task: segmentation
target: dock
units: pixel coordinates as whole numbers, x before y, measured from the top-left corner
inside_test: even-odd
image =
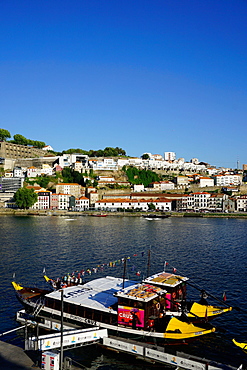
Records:
[[[7,343],[3,341],[0,341],[0,368],[2,369],[15,370],[31,370],[40,369],[40,367],[36,366],[37,362],[29,357],[23,349],[14,345]],[[38,358],[37,356],[37,360],[38,362]]]
[[[53,324],[58,331],[46,335],[25,337],[25,350],[21,348],[5,342],[0,341],[0,369],[17,370],[30,370],[39,369],[42,361],[42,368],[46,369],[44,362],[44,358],[48,357],[59,361],[61,366],[64,359],[63,354],[63,350],[90,345],[97,345],[104,349],[119,353],[131,355],[136,359],[155,364],[155,363],[176,369],[193,370],[243,370],[242,364],[237,368],[224,364],[214,362],[204,358],[200,358],[176,351],[168,352],[165,347],[129,339],[108,335],[107,329],[102,329],[98,327],[93,327],[85,329],[73,329],[67,330],[61,332],[57,326],[50,318],[47,322],[43,322],[42,326],[51,328]],[[18,316],[20,322],[25,321],[26,326],[33,326],[40,324],[23,316],[23,312]],[[77,368],[72,365],[73,359],[66,358],[71,362],[69,367],[65,366],[65,368],[73,369]],[[0,336],[13,331],[21,329],[18,327],[0,335]],[[62,368],[57,365],[56,369]]]

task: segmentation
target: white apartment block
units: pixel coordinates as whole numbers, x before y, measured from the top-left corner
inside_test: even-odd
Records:
[[[227,174],[225,175],[215,175],[214,178],[214,184],[217,186],[224,186],[233,185],[237,186],[242,184],[242,175],[236,174]]]
[[[240,212],[247,212],[247,195],[243,195],[241,196],[237,196],[236,199],[236,210]]]
[[[208,204],[207,202],[211,195],[210,193],[204,192],[198,192],[196,193],[192,193],[188,195],[188,197],[183,199],[184,202],[183,206],[185,206],[186,205],[185,202],[187,200],[187,206],[186,209],[191,210],[196,210],[207,209]]]
[[[58,196],[58,209],[61,210],[68,210],[69,208],[69,203],[70,195],[68,194],[59,193]]]
[[[195,192],[197,193],[193,193],[186,195],[185,195],[180,199],[178,200],[177,207],[178,210],[184,210],[182,211],[191,210],[196,211],[200,210],[217,211],[223,211],[224,209],[224,202],[228,199],[228,195],[224,194],[212,194],[205,192]]]
[[[38,200],[37,201],[32,207],[32,209],[39,210],[46,210],[50,209],[50,202],[51,192],[47,190],[43,191],[36,190],[35,192],[36,192],[38,196]]]
[[[166,152],[165,151],[164,156],[165,161],[170,161],[168,162],[172,161],[171,162],[175,160],[176,159],[176,155],[175,152]]]
[[[228,195],[224,194],[211,194],[211,195],[207,200],[207,210],[210,211],[223,211],[223,208],[224,202],[228,197]]]

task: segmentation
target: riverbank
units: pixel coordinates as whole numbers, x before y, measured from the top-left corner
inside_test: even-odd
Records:
[[[138,217],[147,216],[150,212],[128,212],[130,211],[118,212],[104,211],[104,213],[97,211],[86,211],[80,212],[61,210],[30,210],[14,209],[0,208],[0,215],[21,216],[64,216],[69,217],[96,216],[105,216]],[[189,212],[167,212],[166,214],[170,217],[192,217],[215,218],[240,218],[247,219],[247,213],[217,213]],[[160,212],[155,212],[155,214],[159,215],[163,214]]]

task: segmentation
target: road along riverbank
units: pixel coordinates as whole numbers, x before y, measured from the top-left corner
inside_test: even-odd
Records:
[[[64,216],[69,217],[92,216],[102,216],[101,212],[97,211],[80,211],[80,212],[61,210],[34,210],[30,209],[24,210],[20,209],[16,209],[0,208],[0,215],[21,216]],[[170,217],[192,217],[215,218],[240,218],[247,219],[247,213],[218,213],[190,212],[165,212]],[[104,215],[108,216],[135,217],[139,217],[148,216],[149,212],[136,212],[128,211],[120,212],[104,211]],[[161,212],[152,212],[152,214],[161,215]]]

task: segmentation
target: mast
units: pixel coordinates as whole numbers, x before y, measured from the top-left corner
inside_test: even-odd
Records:
[[[63,319],[64,303],[64,293],[63,289],[60,290],[61,294],[61,339],[60,352],[59,365],[59,369],[62,370],[63,368]]]
[[[151,255],[151,251],[149,248],[148,252],[148,256],[147,271],[147,278],[150,274],[150,263]]]
[[[124,266],[123,281],[123,289],[124,289],[126,274],[126,267],[127,263],[127,259],[125,256],[124,261]]]

